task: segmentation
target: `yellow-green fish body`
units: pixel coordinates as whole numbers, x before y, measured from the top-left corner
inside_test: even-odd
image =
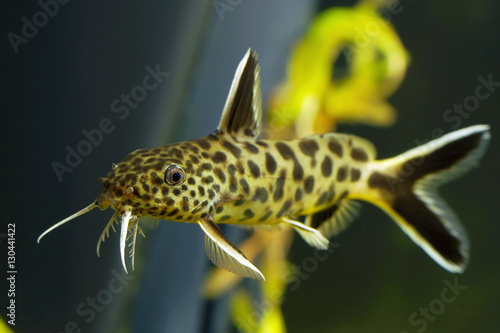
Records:
[[[96,201],[81,211],[58,223],[43,233],[40,237],[62,224],[96,207],[103,209],[112,207],[116,212],[99,239],[98,247],[117,218],[121,216],[120,248],[124,267],[126,241],[132,239],[132,265],[134,247],[141,217],[150,216],[172,221],[198,223],[206,235],[206,252],[214,263],[230,271],[247,277],[264,278],[260,272],[221,232],[216,223],[227,223],[245,225],[270,225],[285,223],[292,226],[310,245],[325,250],[329,244],[327,238],[341,231],[356,213],[356,199],[376,204],[389,214],[409,236],[440,264],[450,271],[461,272],[467,263],[468,246],[465,235],[453,214],[440,200],[434,190],[440,183],[469,169],[484,152],[489,136],[489,127],[485,125],[474,126],[454,132],[396,157],[385,160],[376,160],[375,148],[368,141],[352,135],[333,133],[316,135],[296,140],[259,140],[262,122],[259,70],[256,53],[249,50],[239,65],[217,130],[206,137],[150,149],[135,150],[119,163],[103,178],[104,188]],[[300,216],[305,216],[305,223],[300,222]]]

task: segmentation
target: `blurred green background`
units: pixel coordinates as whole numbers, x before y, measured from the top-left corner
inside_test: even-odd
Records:
[[[206,303],[198,292],[210,263],[204,253],[202,232],[193,225],[161,222],[159,227],[146,230],[147,238],[139,240],[134,277],[124,281],[118,254],[118,235],[114,234],[101,246],[101,259],[95,255],[96,242],[111,213],[94,211],[48,235],[39,245],[35,240],[44,229],[95,200],[101,187],[96,179],[132,150],[203,136],[214,131],[236,67],[248,46],[260,53],[263,97],[267,99],[273,87],[283,79],[289,51],[317,13],[332,6],[352,6],[353,1],[213,1],[73,2],[55,5],[50,0],[53,16],[37,16],[40,27],[14,51],[8,33],[22,34],[23,18],[31,22],[43,6],[39,3],[2,3],[0,24],[2,35],[0,85],[2,173],[2,233],[6,233],[8,223],[17,223],[16,332],[62,332],[70,330],[88,332],[236,332],[229,322],[226,298]],[[496,206],[499,194],[498,142],[500,86],[459,124],[442,118],[446,111],[475,93],[479,75],[500,83],[500,4],[495,1],[399,1],[400,12],[389,17],[412,59],[404,82],[390,100],[399,114],[395,125],[387,129],[362,126],[340,126],[339,131],[357,134],[375,142],[381,157],[390,157],[432,137],[440,129],[445,132],[475,124],[491,124],[493,139],[480,167],[443,188],[441,193],[463,222],[471,243],[471,263],[463,275],[448,274],[412,243],[386,215],[376,208],[364,203],[361,214],[349,229],[331,241],[340,244],[331,257],[286,292],[283,306],[288,332],[498,332],[500,308],[499,212]],[[55,161],[64,162],[67,146],[74,148],[85,138],[81,131],[95,129],[103,118],[110,118],[115,128],[59,182],[51,165]],[[148,66],[170,74],[125,114],[113,112],[113,102],[142,84]],[[290,254],[290,261],[300,267],[314,251],[297,238]],[[466,287],[451,303],[441,303],[444,288],[455,282]],[[246,234],[231,226],[224,231],[235,242]],[[2,310],[7,306],[7,285],[2,278]],[[0,249],[6,254],[6,238],[0,238]],[[429,318],[420,313],[430,306]]]

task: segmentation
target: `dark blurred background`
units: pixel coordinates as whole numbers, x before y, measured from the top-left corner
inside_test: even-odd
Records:
[[[1,2],[1,38],[0,89],[2,172],[2,223],[0,231],[1,271],[7,273],[7,223],[16,224],[16,332],[236,332],[229,322],[226,298],[213,302],[204,302],[199,290],[209,263],[204,253],[202,232],[194,225],[163,222],[156,228],[146,228],[147,238],[139,240],[135,272],[125,279],[119,258],[118,235],[113,233],[101,247],[101,259],[95,254],[97,239],[113,212],[93,211],[46,236],[39,245],[35,240],[47,227],[91,203],[102,189],[96,178],[106,175],[112,165],[133,150],[206,135],[215,129],[236,67],[249,46],[258,51],[262,70],[262,87],[264,99],[284,77],[286,61],[292,47],[316,13],[331,6],[352,5],[352,1],[167,1],[96,1],[59,3],[51,0],[37,2]],[[341,246],[295,289],[287,292],[283,308],[289,332],[494,332],[499,329],[500,294],[498,186],[498,142],[500,87],[495,87],[490,96],[457,125],[491,124],[492,143],[479,168],[440,191],[463,222],[471,243],[471,262],[464,275],[453,275],[443,270],[409,240],[379,209],[365,204],[356,223],[333,241]],[[364,136],[376,144],[380,157],[390,157],[432,137],[435,130],[453,131],[455,123],[442,119],[445,111],[475,93],[479,75],[500,83],[500,3],[492,0],[464,1],[420,1],[400,0],[401,11],[390,18],[412,58],[404,83],[390,100],[400,115],[394,127],[383,129],[360,126],[341,126],[339,130]],[[52,166],[55,161],[64,164],[68,149],[76,149],[85,136],[82,131],[96,129],[105,117],[111,120],[113,130],[105,135],[77,165],[58,179]],[[115,112],[117,106],[125,107],[121,94],[140,93],[147,71],[163,71],[157,86],[125,111]],[[290,261],[299,267],[314,251],[297,238],[290,254]],[[443,310],[437,308],[443,289],[456,282],[466,287]],[[0,290],[2,315],[6,320],[7,285],[3,277]],[[225,229],[232,240],[242,239],[243,233],[232,227]],[[440,314],[426,318],[419,309],[431,306]],[[38,14],[44,5],[52,15]],[[39,28],[22,27],[37,21]]]

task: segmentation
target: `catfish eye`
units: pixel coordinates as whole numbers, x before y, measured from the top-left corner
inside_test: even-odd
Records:
[[[165,181],[170,185],[178,185],[183,183],[185,179],[185,173],[183,169],[179,166],[175,164],[172,164],[167,167],[165,174]]]

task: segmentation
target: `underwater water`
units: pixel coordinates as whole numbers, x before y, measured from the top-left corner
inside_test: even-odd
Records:
[[[162,221],[145,225],[137,246],[135,270],[125,274],[119,257],[119,233],[111,233],[96,256],[96,243],[112,212],[95,210],[45,236],[39,245],[35,240],[49,226],[93,202],[103,188],[98,179],[133,150],[205,136],[215,130],[236,66],[249,46],[259,53],[264,102],[285,76],[286,63],[293,46],[319,11],[335,6],[352,6],[354,2],[346,1],[250,3],[245,1],[181,2],[64,3],[49,0],[41,3],[3,5],[1,24],[3,35],[0,100],[2,108],[2,206],[4,210],[0,242],[5,277],[15,275],[15,284],[2,278],[2,319],[11,321],[9,303],[15,299],[15,332],[238,332],[231,320],[231,294],[207,302],[200,293],[207,272],[212,266],[204,252],[202,232],[195,225]],[[281,307],[288,332],[496,332],[500,303],[498,226],[498,139],[500,94],[498,2],[482,0],[473,3],[401,1],[394,2],[384,13],[394,27],[409,54],[409,66],[401,86],[388,100],[398,113],[394,125],[386,128],[340,124],[338,131],[360,135],[375,143],[379,157],[390,157],[452,130],[478,124],[491,125],[492,141],[478,168],[445,186],[439,191],[460,219],[470,239],[471,263],[463,274],[451,274],[440,267],[422,251],[379,209],[363,202],[360,215],[346,231],[330,240],[338,246],[327,258],[315,259],[315,251],[296,236],[287,259],[301,274],[287,287]],[[256,310],[240,321],[249,322],[266,310],[256,282],[246,280],[244,284],[254,297]],[[15,224],[15,274],[8,272],[8,224]],[[249,230],[223,226],[224,233],[236,243],[248,236]],[[7,295],[14,287],[15,295]]]

